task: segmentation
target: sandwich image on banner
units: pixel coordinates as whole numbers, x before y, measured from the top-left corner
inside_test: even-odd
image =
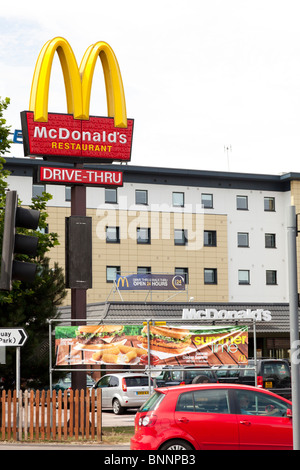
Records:
[[[171,354],[171,355],[182,354],[187,348],[191,346],[191,334],[189,329],[175,328],[168,327],[150,326],[150,349],[155,351],[159,351]],[[146,325],[142,330],[142,336],[139,338],[144,348],[147,348],[148,342],[148,329]]]
[[[78,327],[78,329],[76,332],[76,337],[78,344],[83,346],[92,345],[97,348],[97,345],[105,344],[110,343],[116,343],[120,342],[123,338],[124,334],[124,325],[83,325]]]

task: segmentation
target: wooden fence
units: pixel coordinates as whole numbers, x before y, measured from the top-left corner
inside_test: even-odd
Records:
[[[28,391],[16,393],[16,390],[2,391],[0,395],[0,440],[38,441],[67,440],[71,439],[76,440],[83,439],[101,441],[102,431],[101,402],[101,390],[98,390],[96,394],[94,389],[90,390],[85,390],[54,391]]]

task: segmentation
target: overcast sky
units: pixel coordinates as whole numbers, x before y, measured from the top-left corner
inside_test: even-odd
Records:
[[[300,172],[300,0],[154,0],[150,1],[136,0],[53,0],[49,2],[16,0],[11,2],[2,2],[0,14],[0,97],[10,97],[11,103],[5,117],[14,130],[20,127],[20,112],[28,109],[31,83],[37,57],[45,42],[60,35],[70,42],[79,64],[88,45],[101,40],[109,43],[117,56],[124,84],[128,117],[135,120],[131,164],[135,165],[274,174],[293,171]],[[55,57],[50,87],[49,112],[67,112],[62,74]],[[90,114],[100,116],[107,115],[103,76],[99,60],[93,84]],[[14,145],[10,155],[23,156],[21,146]]]

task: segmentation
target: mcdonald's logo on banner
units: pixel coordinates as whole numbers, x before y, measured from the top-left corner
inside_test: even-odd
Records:
[[[118,275],[117,276],[116,282],[117,288],[129,288],[129,284],[128,280],[126,276],[122,276]]]
[[[29,110],[21,112],[24,151],[25,155],[32,155],[43,156],[48,159],[67,161],[95,162],[130,161],[132,144],[133,124],[133,119],[127,119],[126,105],[122,77],[116,57],[110,46],[104,42],[98,42],[90,46],[86,51],[79,67],[70,45],[64,38],[58,37],[47,42],[43,47],[38,57],[33,77],[30,97]],[[63,73],[67,103],[67,114],[48,113],[48,100],[51,70],[55,52],[58,54]],[[95,67],[98,56],[101,61],[104,75],[107,101],[108,117],[89,116],[91,90]]]

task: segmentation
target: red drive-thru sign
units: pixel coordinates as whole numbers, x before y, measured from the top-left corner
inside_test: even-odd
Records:
[[[95,185],[108,186],[123,186],[123,173],[117,171],[95,170],[90,169],[64,168],[40,167],[39,174],[39,181],[44,183],[67,184],[85,184],[89,186]]]

